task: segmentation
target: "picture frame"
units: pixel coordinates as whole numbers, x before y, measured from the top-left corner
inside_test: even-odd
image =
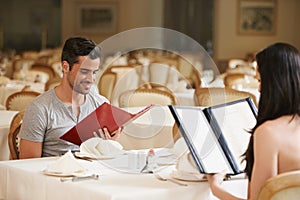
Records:
[[[276,31],[276,26],[277,4],[277,0],[239,0],[238,5],[238,11],[237,30],[238,34],[243,35],[275,35]]]
[[[100,4],[96,4],[80,3],[78,4],[77,9],[76,32],[82,34],[109,34],[116,33],[117,31],[117,6],[116,2],[104,2]]]

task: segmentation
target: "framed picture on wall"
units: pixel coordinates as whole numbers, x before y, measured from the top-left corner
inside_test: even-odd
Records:
[[[239,0],[238,5],[238,21],[237,19],[238,34],[243,35],[254,35],[252,34],[261,35],[274,35],[276,32],[276,22],[277,4],[277,0]]]
[[[90,4],[86,3],[78,4],[77,9],[76,31],[79,33],[111,33],[115,33],[117,30],[117,4],[114,2],[110,3],[106,2],[108,3],[94,4]]]

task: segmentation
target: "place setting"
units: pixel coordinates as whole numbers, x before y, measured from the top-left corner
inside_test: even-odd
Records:
[[[76,182],[74,181],[86,180],[91,179],[96,180],[99,178],[99,174],[95,174],[90,171],[81,164],[74,156],[71,151],[69,151],[60,157],[54,162],[48,165],[42,172],[45,175],[56,177],[60,178],[61,182],[69,181]]]

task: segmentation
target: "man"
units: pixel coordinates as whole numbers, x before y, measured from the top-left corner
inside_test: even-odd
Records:
[[[104,97],[99,95],[98,93],[90,91],[94,81],[95,77],[100,65],[100,49],[93,41],[80,37],[76,37],[67,39],[64,45],[61,57],[63,77],[61,83],[56,87],[44,93],[35,99],[26,109],[20,132],[20,158],[32,158],[50,156],[56,156],[64,154],[67,150],[78,151],[80,147],[59,138],[61,136],[103,103],[109,101]],[[116,139],[120,133],[120,129],[112,138],[106,129],[100,131],[101,137],[105,139]]]

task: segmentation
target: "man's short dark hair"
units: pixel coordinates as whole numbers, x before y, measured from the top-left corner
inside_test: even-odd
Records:
[[[78,57],[81,56],[88,56],[92,59],[100,58],[100,47],[96,45],[93,41],[82,37],[72,37],[68,39],[65,42],[62,52],[61,61],[66,61],[70,64],[70,70],[74,64],[74,63],[78,63]]]

